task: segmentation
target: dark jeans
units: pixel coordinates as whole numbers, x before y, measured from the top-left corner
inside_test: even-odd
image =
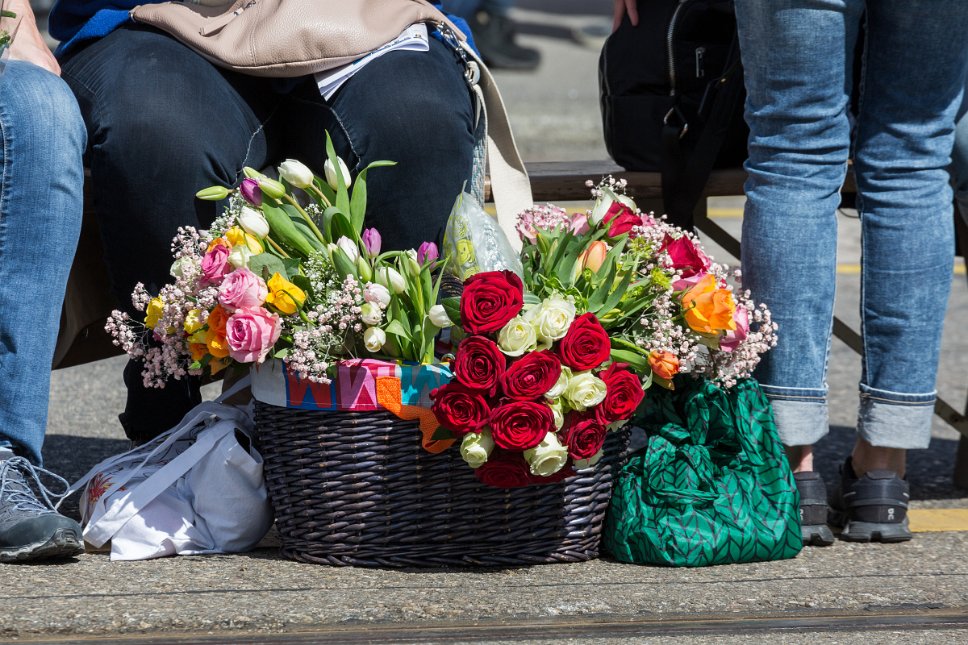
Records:
[[[217,68],[169,36],[150,29],[128,25],[62,60],[63,76],[78,98],[89,135],[87,158],[112,287],[119,301],[129,308],[133,285],[142,281],[153,294],[170,278],[170,243],[179,226],[207,227],[216,214],[214,204],[193,199],[197,189],[216,184],[235,187],[242,179],[242,166],[261,168],[295,157],[321,174],[325,155],[325,130],[331,133],[338,153],[355,172],[378,158],[396,161],[398,165],[373,171],[368,184],[367,225],[380,228],[385,248],[416,248],[422,241],[438,239],[463,182],[471,177],[474,142],[472,101],[456,57],[445,45],[431,38],[431,52],[392,52],[370,63],[346,83],[328,103],[321,98],[312,78],[289,81],[242,76]],[[163,390],[147,390],[141,385],[140,365],[129,364],[124,375],[129,395],[122,423],[129,438],[148,439],[174,424],[199,398],[198,383],[173,383]]]

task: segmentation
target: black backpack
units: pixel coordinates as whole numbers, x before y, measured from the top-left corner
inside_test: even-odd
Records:
[[[638,0],[639,25],[633,27],[626,16],[617,30],[607,39],[600,56],[599,75],[605,144],[611,157],[626,170],[661,172],[665,210],[672,222],[682,227],[692,227],[692,215],[713,167],[739,167],[745,159],[748,130],[742,117],[745,95],[732,0]]]

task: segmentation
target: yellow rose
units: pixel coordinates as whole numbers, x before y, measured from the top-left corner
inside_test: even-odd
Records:
[[[244,245],[254,254],[258,254],[263,252],[264,248],[260,240],[256,237],[246,232],[238,226],[235,226],[226,231],[225,236],[232,247]]]
[[[708,334],[717,334],[724,331],[735,330],[736,326],[734,318],[735,304],[730,290],[717,287],[716,280],[712,274],[706,274],[700,281],[683,295],[682,302],[686,323],[696,332]]]
[[[297,310],[305,302],[306,296],[305,292],[295,285],[284,278],[280,273],[276,272],[267,283],[269,289],[269,293],[266,298],[266,303],[273,306],[282,313],[288,315],[294,314]]]
[[[192,335],[202,328],[203,324],[200,319],[200,310],[196,309],[192,309],[187,314],[184,321],[184,329],[187,334]]]
[[[149,329],[153,329],[157,324],[163,314],[164,308],[164,303],[160,297],[154,297],[149,303],[146,310],[145,324]]]

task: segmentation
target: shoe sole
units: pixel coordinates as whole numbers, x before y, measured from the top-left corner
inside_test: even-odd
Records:
[[[45,541],[19,547],[15,549],[0,549],[0,562],[21,562],[38,559],[48,559],[67,558],[78,555],[84,552],[83,542],[76,532],[68,528],[63,528],[55,531],[52,536]]]
[[[909,528],[909,522],[906,516],[902,522],[896,523],[877,523],[854,521],[849,520],[848,516],[844,513],[831,510],[830,517],[830,524],[843,527],[839,537],[843,540],[853,542],[870,542],[893,543],[908,541],[914,538]]]
[[[833,544],[835,540],[831,529],[826,525],[803,525],[801,528],[803,546],[815,546],[820,547],[829,546]]]

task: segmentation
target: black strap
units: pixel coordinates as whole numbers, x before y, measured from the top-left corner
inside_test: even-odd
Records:
[[[723,74],[708,85],[699,112],[703,127],[695,146],[687,156],[681,144],[682,138],[687,134],[689,125],[677,107],[673,107],[666,116],[663,129],[662,188],[665,211],[672,223],[688,230],[693,227],[693,212],[704,191],[708,180],[737,111],[742,109],[743,89],[743,77],[739,52],[738,39],[735,35],[726,60]]]

